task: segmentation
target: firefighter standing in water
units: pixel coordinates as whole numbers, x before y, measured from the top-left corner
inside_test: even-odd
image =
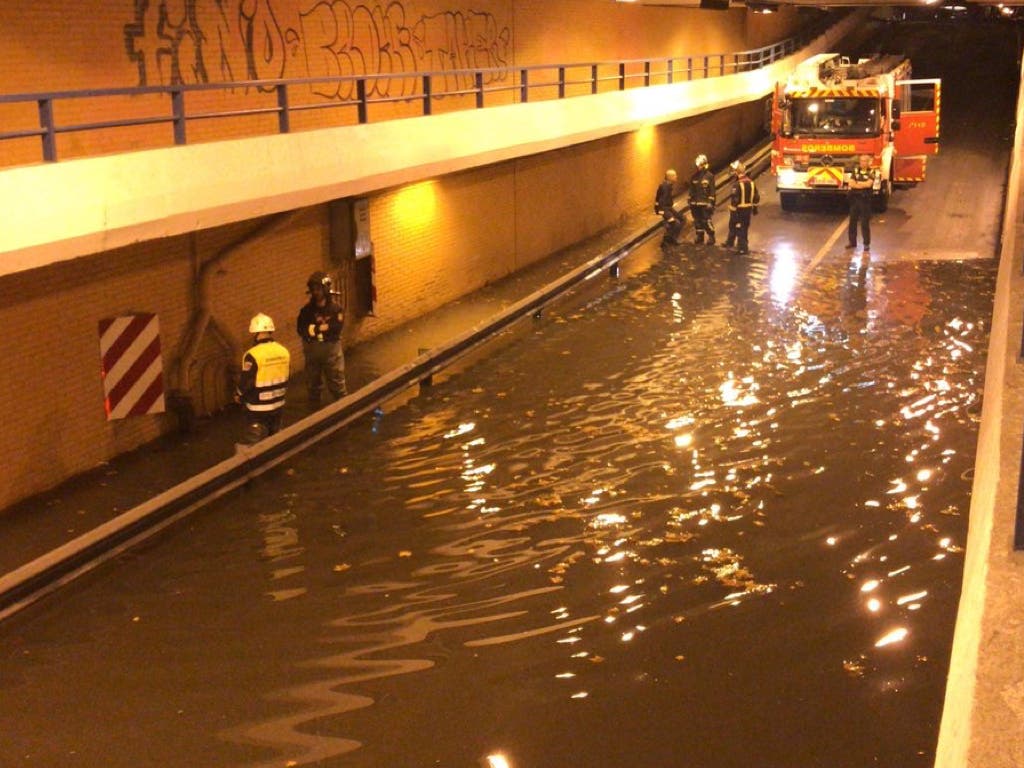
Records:
[[[665,173],[665,177],[657,189],[654,206],[654,212],[663,217],[665,230],[661,243],[662,245],[679,243],[678,237],[683,227],[683,215],[674,208],[675,184],[677,180],[677,172],[673,169],[668,169]]]
[[[345,368],[341,336],[344,318],[343,311],[334,301],[331,290],[332,284],[331,278],[324,272],[316,271],[307,280],[307,291],[310,297],[308,303],[301,308],[297,318],[297,332],[303,344],[308,400],[309,408],[314,409],[319,408],[321,389],[324,383],[334,400],[346,395]]]
[[[279,431],[290,370],[290,353],[284,346],[274,340],[273,335],[275,328],[272,318],[260,312],[250,320],[249,331],[253,336],[253,345],[244,353],[241,371],[235,395],[236,402],[243,403],[248,414],[244,437],[245,443],[252,444]]]
[[[691,177],[689,184],[689,206],[693,219],[695,232],[696,244],[704,244],[706,234],[708,245],[714,245],[716,241],[713,220],[713,215],[716,203],[716,192],[714,175],[710,172],[708,157],[704,154],[699,154],[695,159],[696,170]]]
[[[849,207],[848,242],[846,247],[851,249],[857,247],[857,230],[859,222],[865,252],[869,252],[871,241],[870,222],[872,210],[872,199],[875,182],[878,176],[878,172],[870,167],[871,156],[867,154],[861,154],[858,160],[858,165],[850,173],[848,199]]]
[[[760,200],[759,192],[755,183],[747,174],[745,164],[737,160],[729,165],[733,175],[733,185],[730,197],[730,206],[729,231],[725,245],[728,249],[737,246],[737,254],[749,254],[748,232],[751,220],[751,216],[757,214]]]

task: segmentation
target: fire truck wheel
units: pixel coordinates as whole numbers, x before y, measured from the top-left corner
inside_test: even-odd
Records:
[[[798,197],[796,193],[788,192],[780,192],[779,195],[781,209],[788,212],[796,210],[797,206],[797,199]]]

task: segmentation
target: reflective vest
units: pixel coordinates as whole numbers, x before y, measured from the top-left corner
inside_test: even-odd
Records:
[[[245,407],[251,411],[270,411],[283,408],[290,369],[290,354],[284,346],[273,340],[257,343],[248,350],[243,360],[243,369],[248,361],[245,358],[250,358],[255,366],[255,379],[253,387],[244,394]]]
[[[865,169],[858,166],[851,171],[851,181],[861,182],[874,181],[875,177],[874,169],[869,168]],[[872,187],[867,187],[863,188],[851,188],[850,193],[854,195],[860,195],[867,196],[873,193]]]
[[[740,209],[747,208],[751,208],[759,204],[759,194],[754,182],[749,178],[745,177],[741,177],[736,180],[731,196],[730,210],[734,211]]]

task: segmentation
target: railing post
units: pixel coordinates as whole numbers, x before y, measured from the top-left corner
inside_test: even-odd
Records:
[[[186,124],[184,98],[183,92],[179,89],[173,89],[171,93],[173,124],[174,141],[176,145],[184,145],[186,142]]]
[[[358,124],[366,124],[368,120],[367,100],[365,79],[360,78],[356,81]]]
[[[620,62],[619,67],[619,90],[625,90],[626,86],[626,66],[624,62]]]
[[[687,57],[687,79],[692,81],[693,77],[693,57]]]
[[[723,76],[726,74],[726,70],[725,59],[726,58],[725,54],[720,54],[719,59],[720,57],[720,75]]]
[[[649,60],[645,60],[644,65],[644,86],[648,88],[651,84],[651,64]]]
[[[560,100],[565,98],[565,66],[558,66],[558,97]]]
[[[480,71],[475,72],[476,98],[476,107],[479,109],[484,107],[483,73]]]
[[[706,54],[703,58],[703,76],[706,80],[709,76],[710,66],[710,58]]]
[[[521,103],[528,103],[528,70],[524,68],[520,70],[520,97]]]
[[[41,138],[42,144],[43,158],[45,162],[55,162],[57,158],[56,154],[55,131],[52,103],[51,99],[40,99],[38,102],[38,109],[40,126],[43,131]]]
[[[426,74],[422,76],[423,90],[423,115],[428,116],[432,114],[432,102],[431,104],[432,95],[431,74]]]
[[[667,83],[671,85],[674,81],[674,62],[672,58],[667,59]]]
[[[598,67],[596,63],[591,66],[591,94],[598,94]]]
[[[290,121],[288,101],[287,87],[284,83],[276,85],[278,109],[278,121],[279,133],[285,134],[290,132]]]

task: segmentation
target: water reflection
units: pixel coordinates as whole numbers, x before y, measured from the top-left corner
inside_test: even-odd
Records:
[[[338,443],[348,504],[398,507],[393,526],[416,530],[404,579],[379,582],[372,576],[388,555],[371,550],[346,554],[344,611],[325,622],[335,643],[352,649],[313,658],[304,666],[330,672],[312,683],[280,691],[274,696],[305,704],[303,712],[241,729],[245,739],[270,744],[300,764],[356,748],[355,739],[310,740],[303,735],[312,721],[354,718],[356,710],[383,702],[353,693],[362,682],[466,665],[460,648],[486,654],[507,646],[524,646],[548,671],[530,686],[567,702],[601,701],[601,707],[629,720],[630,708],[607,684],[621,674],[638,681],[683,664],[690,685],[711,685],[694,656],[744,675],[746,692],[771,689],[772,665],[746,662],[741,650],[717,657],[721,636],[700,629],[727,621],[734,631],[760,634],[763,654],[779,663],[791,652],[784,616],[795,616],[802,637],[828,637],[836,623],[848,629],[815,652],[815,668],[865,682],[864,698],[883,692],[935,696],[943,677],[928,666],[948,644],[959,561],[936,559],[959,553],[968,485],[960,478],[972,444],[974,425],[968,414],[980,395],[984,297],[991,289],[991,270],[965,267],[968,279],[948,280],[925,264],[841,265],[803,282],[788,278],[785,254],[775,256],[770,272],[761,264],[662,265],[538,329],[510,350],[386,418],[374,448]],[[851,691],[834,698],[817,701],[822,711],[847,709]],[[915,753],[930,747],[932,736],[924,729],[906,742]],[[423,654],[440,635],[450,652],[441,660]],[[901,661],[893,651],[911,645],[918,653]],[[851,602],[835,591],[848,583]],[[685,269],[688,289],[677,289]]]

